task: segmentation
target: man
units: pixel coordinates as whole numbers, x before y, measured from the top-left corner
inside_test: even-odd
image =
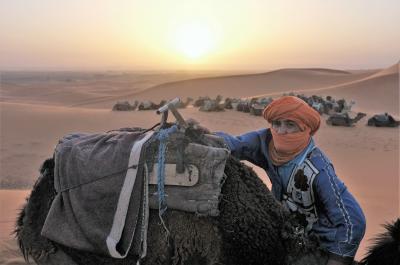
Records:
[[[222,136],[231,150],[232,155],[242,160],[247,160],[265,169],[272,183],[272,192],[275,198],[282,202],[285,206],[297,216],[307,233],[313,232],[319,237],[322,247],[328,252],[329,258],[327,265],[351,264],[365,232],[365,217],[359,205],[341,180],[337,177],[332,164],[325,154],[316,146],[312,137],[318,130],[320,125],[320,115],[304,101],[294,96],[284,96],[270,103],[263,112],[264,118],[271,124],[271,128],[254,131],[236,137],[219,131],[217,135]]]

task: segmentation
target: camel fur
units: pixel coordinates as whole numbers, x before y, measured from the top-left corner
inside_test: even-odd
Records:
[[[228,176],[223,186],[220,204],[220,217],[201,217],[194,214],[169,209],[163,218],[170,232],[169,237],[160,223],[157,211],[151,209],[149,222],[147,255],[141,264],[293,264],[321,264],[320,259],[326,259],[318,250],[318,243],[316,238],[294,233],[298,225],[295,219],[290,217],[288,212],[274,199],[267,188],[252,170],[234,158],[230,158],[224,172]],[[53,159],[49,159],[44,162],[41,171],[41,175],[34,187],[30,196],[17,221],[16,234],[21,249],[26,259],[30,257],[39,264],[52,264],[47,262],[56,251],[61,251],[65,253],[77,264],[133,264],[138,258],[129,254],[126,259],[115,259],[73,249],[52,242],[40,235],[40,231],[55,194],[53,183],[53,173],[54,163]]]

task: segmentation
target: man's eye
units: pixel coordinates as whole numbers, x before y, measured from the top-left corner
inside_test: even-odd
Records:
[[[287,123],[288,127],[293,127],[297,126],[293,123],[288,123],[288,125]]]

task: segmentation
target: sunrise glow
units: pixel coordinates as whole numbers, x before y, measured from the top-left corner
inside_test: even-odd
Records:
[[[375,68],[384,67],[393,62],[399,53],[398,15],[399,1],[387,0],[384,5],[373,0],[357,1],[338,0],[330,3],[320,0],[310,1],[213,1],[209,0],[165,1],[136,1],[124,0],[116,1],[94,0],[80,1],[76,0],[60,1],[43,0],[39,1],[0,1],[0,29],[2,33],[0,55],[0,70],[40,70],[165,69],[186,69],[263,70],[287,67],[306,67],[311,66],[341,68]]]
[[[207,55],[215,46],[215,37],[212,31],[207,25],[199,23],[191,23],[179,26],[178,26],[172,37],[175,48],[177,52],[181,54],[190,59],[195,60]]]

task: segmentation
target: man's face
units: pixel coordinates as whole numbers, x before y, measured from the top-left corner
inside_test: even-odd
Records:
[[[301,131],[299,126],[298,126],[296,122],[290,120],[284,119],[280,119],[272,121],[272,129],[274,129],[278,134],[282,134],[295,133]]]

